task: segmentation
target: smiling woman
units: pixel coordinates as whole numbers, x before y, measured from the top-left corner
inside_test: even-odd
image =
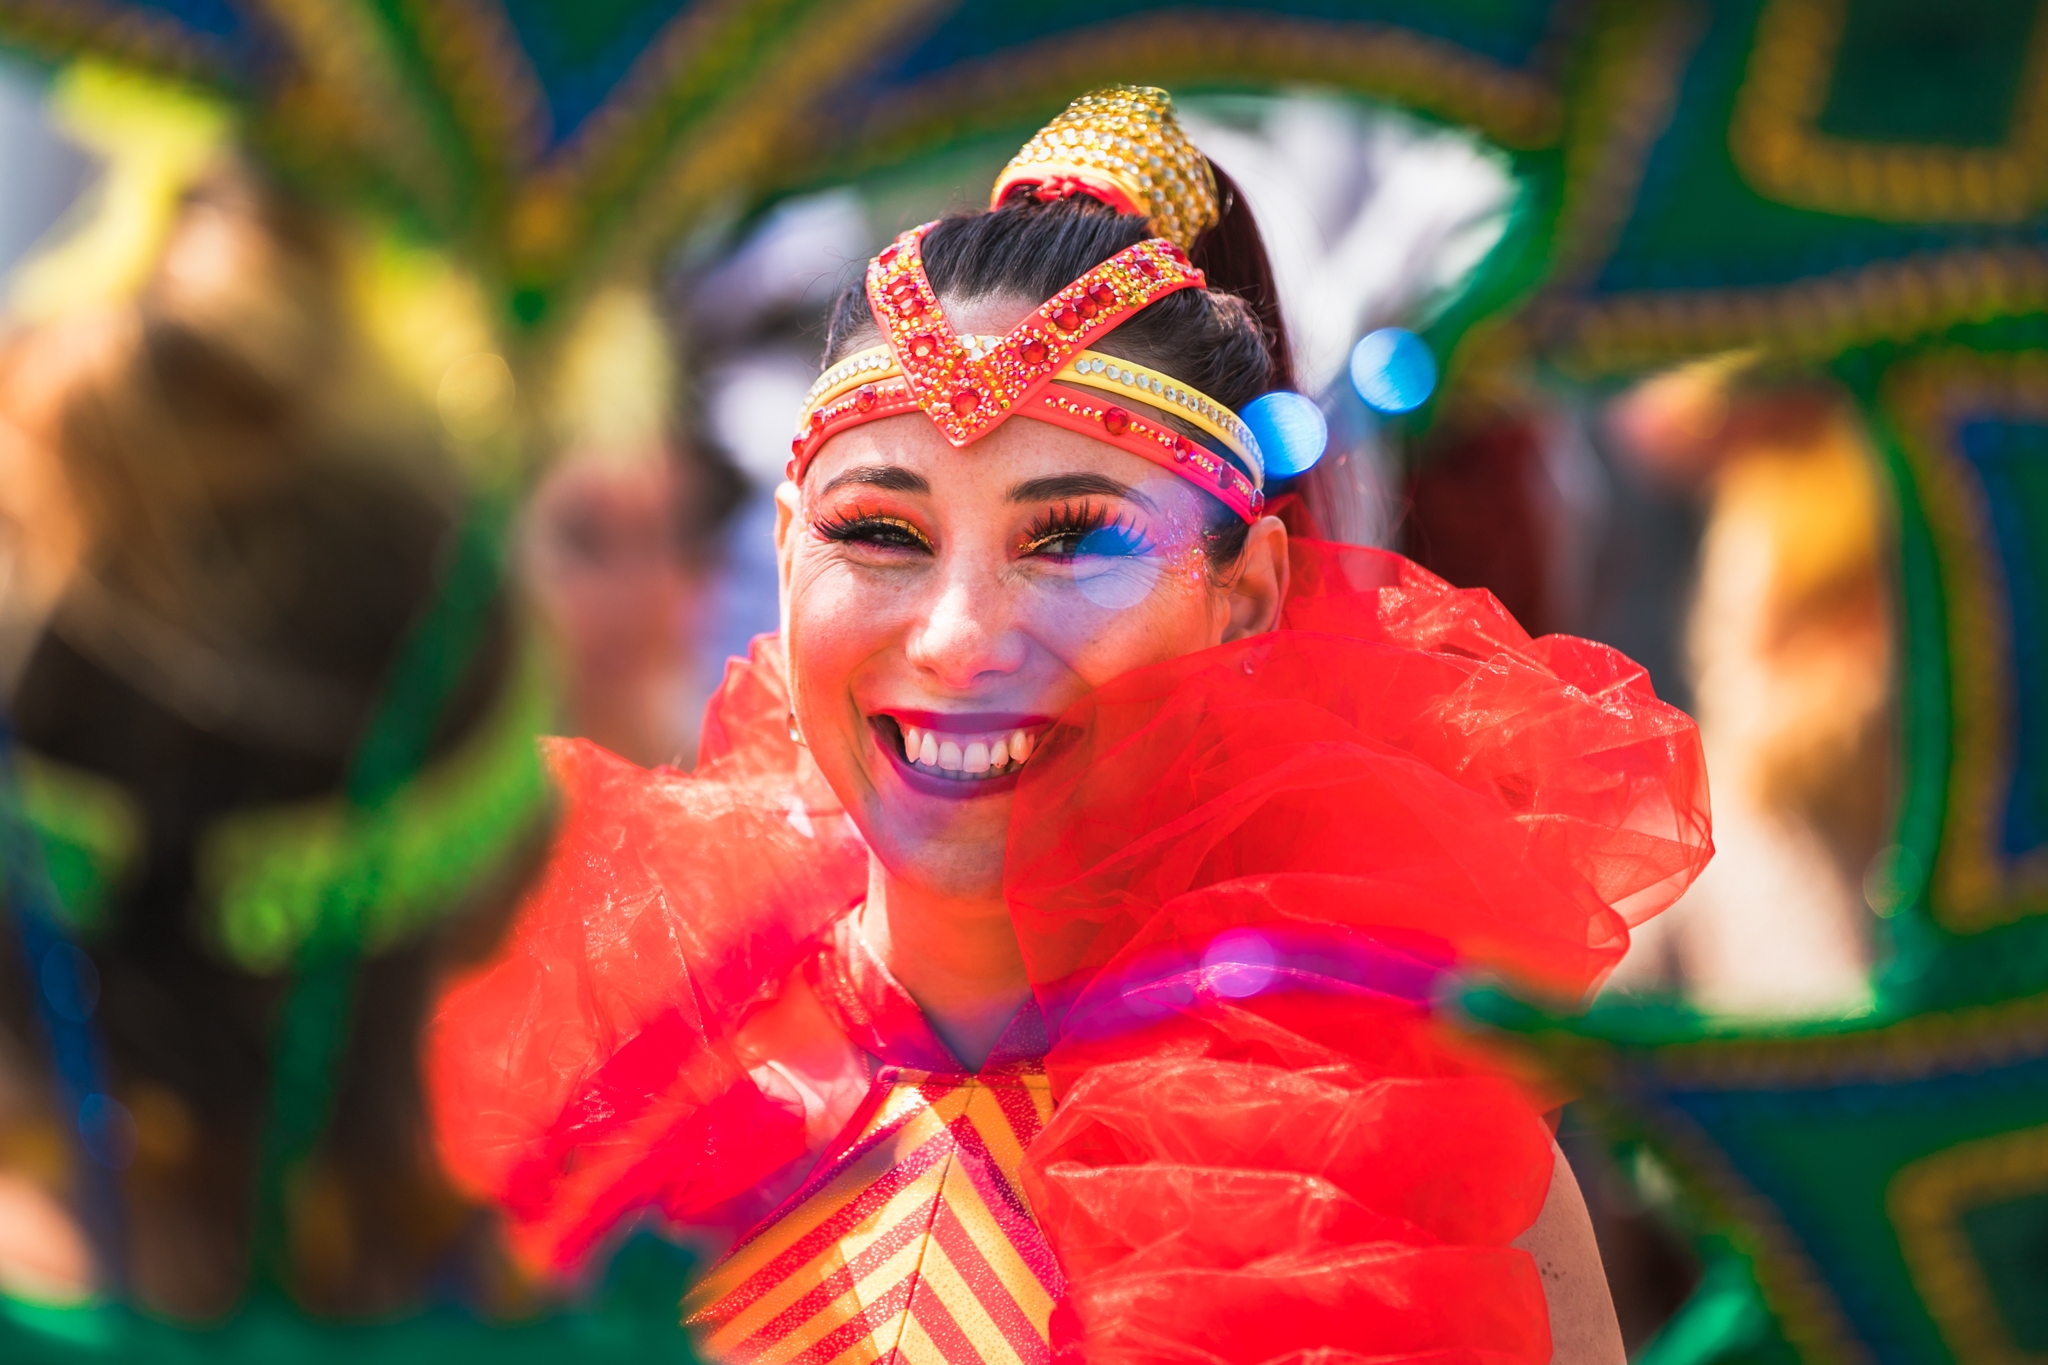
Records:
[[[646,1209],[730,1243],[684,1311],[720,1360],[1357,1360],[1620,1361],[1620,1343],[1582,1203],[1531,1096],[1437,1016],[1448,972],[1487,969],[1564,998],[1585,994],[1708,854],[1697,734],[1625,658],[1585,641],[1528,638],[1486,593],[1456,591],[1395,556],[1311,542],[1238,411],[1288,381],[1288,357],[1250,215],[1178,132],[1164,92],[1118,88],[1081,99],[1011,163],[989,209],[904,233],[839,304],[778,499],[783,628],[728,674],[690,777],[646,775],[583,745],[554,750],[571,805],[563,840],[509,950],[444,1005],[432,1060],[449,1164],[502,1202],[529,1258],[571,1270],[625,1217]]]

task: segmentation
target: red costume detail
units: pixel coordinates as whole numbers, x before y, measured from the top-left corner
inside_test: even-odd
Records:
[[[1088,695],[1041,740],[1016,789],[1005,888],[1047,1030],[1053,1118],[1026,1150],[1021,1183],[1065,1284],[1050,1319],[1051,1347],[1098,1363],[1202,1357],[1233,1362],[1413,1358],[1542,1364],[1551,1352],[1542,1287],[1530,1258],[1510,1245],[1541,1210],[1552,1168],[1544,1105],[1433,1008],[1448,972],[1480,969],[1559,998],[1583,997],[1624,952],[1629,928],[1675,899],[1710,856],[1703,763],[1693,722],[1655,697],[1642,670],[1608,647],[1562,636],[1531,640],[1485,591],[1459,591],[1388,552],[1296,542],[1293,585],[1280,630],[1138,670]],[[648,1208],[679,1222],[746,1222],[801,1174],[802,1118],[736,1060],[733,1035],[808,960],[864,886],[866,852],[802,752],[789,742],[777,652],[764,639],[708,710],[700,770],[643,772],[580,742],[550,748],[569,806],[551,863],[497,959],[451,990],[429,1041],[429,1075],[445,1161],[475,1191],[505,1205],[522,1253],[536,1265],[571,1271],[620,1218]]]
[[[956,448],[981,437],[1048,385],[1059,368],[1093,341],[1159,298],[1182,289],[1203,287],[1204,275],[1170,253],[1172,244],[1159,238],[1141,242],[1114,255],[1048,299],[987,354],[973,355],[954,333],[924,272],[920,245],[928,223],[897,238],[897,255],[885,265],[878,257],[868,268],[867,289],[872,311],[908,381],[913,398]],[[919,315],[929,309],[934,319],[913,335],[886,302],[895,298],[916,302]],[[965,387],[980,391],[995,400],[962,413],[951,399]],[[1148,277],[1133,267],[1136,261],[1167,262],[1168,268]],[[1085,325],[1078,304],[1105,298]],[[1026,344],[1036,340],[1043,350],[1026,352]]]
[[[998,184],[994,198],[998,204],[1012,192],[1029,188],[1040,201],[1047,201],[1076,196],[1092,198],[1110,206],[1118,212],[1140,217],[1148,216],[1148,210],[1141,206],[1112,178],[1075,172],[1039,178],[1012,177]]]

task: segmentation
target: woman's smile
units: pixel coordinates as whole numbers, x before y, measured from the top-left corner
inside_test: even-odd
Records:
[[[924,710],[894,709],[871,715],[868,720],[877,745],[900,776],[922,793],[955,799],[1008,792],[1051,722],[1046,716],[1020,713],[976,712],[947,713]]]

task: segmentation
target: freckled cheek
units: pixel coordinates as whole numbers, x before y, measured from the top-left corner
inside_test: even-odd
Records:
[[[793,574],[790,604],[789,661],[798,709],[808,727],[852,725],[855,721],[851,690],[863,670],[900,640],[901,605],[894,594],[876,591],[845,572],[830,568],[816,574]]]

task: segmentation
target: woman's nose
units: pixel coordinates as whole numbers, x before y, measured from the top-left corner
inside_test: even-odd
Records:
[[[1017,672],[1025,662],[1027,645],[1021,632],[1014,628],[1003,585],[985,576],[957,572],[945,575],[923,618],[912,628],[906,649],[911,663],[949,690],[966,691],[989,680]]]

